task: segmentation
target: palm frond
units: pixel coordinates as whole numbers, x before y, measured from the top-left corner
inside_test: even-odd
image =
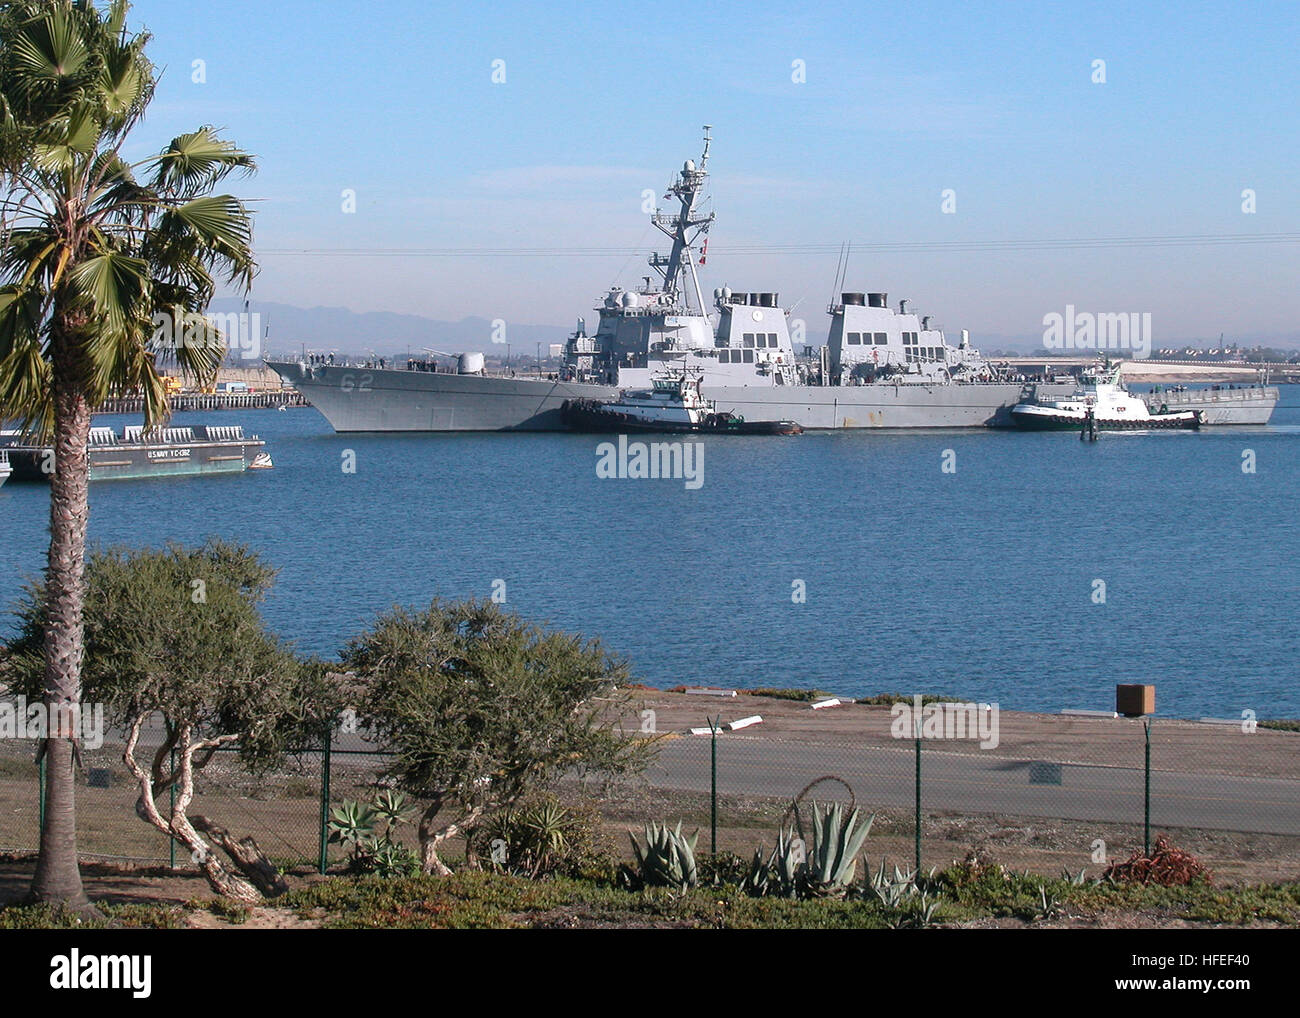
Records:
[[[155,187],[192,197],[209,190],[232,172],[239,170],[251,171],[256,168],[252,156],[242,151],[233,143],[221,138],[215,128],[206,125],[197,131],[177,136],[156,159]]]

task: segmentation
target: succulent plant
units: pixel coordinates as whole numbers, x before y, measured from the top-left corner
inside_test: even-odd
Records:
[[[648,886],[661,886],[679,889],[696,886],[698,881],[697,868],[694,852],[699,831],[687,836],[682,834],[680,820],[675,829],[653,823],[645,825],[646,844],[643,848],[634,835],[629,834],[637,864],[637,876],[641,884]]]
[[[743,890],[754,896],[798,897],[802,871],[807,859],[802,840],[795,837],[794,832],[782,830],[778,835],[777,845],[768,858],[764,859],[761,850],[756,850],[749,874],[741,885]]]
[[[857,860],[874,820],[874,814],[859,826],[859,810],[846,811],[842,804],[837,803],[823,811],[819,804],[813,803],[813,845],[807,861],[804,878],[809,895],[843,895],[852,883],[856,872]]]
[[[848,892],[855,876],[858,856],[874,820],[874,815],[860,825],[858,809],[847,811],[840,803],[826,808],[813,803],[813,838],[810,852],[794,830],[781,830],[775,849],[766,860],[756,851],[750,873],[742,886],[748,893],[758,896],[812,897],[843,896]]]

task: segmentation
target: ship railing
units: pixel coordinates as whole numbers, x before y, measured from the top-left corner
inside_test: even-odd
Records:
[[[243,426],[230,426],[226,425],[216,426],[201,426],[196,430],[201,431],[203,437],[210,441],[218,442],[239,441],[244,440]]]
[[[176,427],[172,428],[158,427],[147,429],[142,426],[127,426],[124,430],[124,442],[139,443],[158,442],[170,444],[183,444],[195,442],[194,429],[190,427]]]

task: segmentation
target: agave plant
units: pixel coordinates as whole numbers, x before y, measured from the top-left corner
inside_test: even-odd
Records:
[[[923,929],[932,926],[939,902],[930,901],[928,891],[922,891],[919,898],[894,908],[893,913],[886,921],[891,929]]]
[[[766,861],[760,850],[756,850],[750,872],[741,885],[743,890],[755,896],[797,897],[800,889],[801,874],[806,862],[806,855],[802,840],[796,837],[793,830],[782,830],[778,835],[778,843]]]
[[[386,833],[391,835],[392,831],[401,824],[410,822],[415,809],[409,797],[403,792],[392,790],[384,790],[374,798],[371,808],[375,818],[386,822]]]
[[[824,811],[819,804],[813,803],[813,838],[812,849],[807,860],[803,879],[807,893],[812,896],[842,896],[847,892],[856,874],[857,860],[865,840],[874,822],[874,814],[859,826],[859,810],[846,811],[842,804],[836,803]]]
[[[813,835],[811,851],[807,850],[804,841],[791,830],[781,830],[776,847],[766,860],[756,851],[750,873],[742,885],[749,894],[794,897],[841,897],[848,892],[856,874],[857,859],[874,820],[874,815],[859,825],[860,812],[856,809],[847,812],[841,803],[826,808],[813,803]]]
[[[409,875],[416,872],[418,860],[411,850],[394,839],[393,834],[398,825],[409,820],[412,810],[407,797],[401,792],[383,791],[368,804],[345,799],[341,806],[332,809],[328,826],[330,843],[339,843],[350,852],[350,865],[354,872],[378,874],[385,877]]]
[[[694,852],[699,831],[687,836],[682,834],[680,820],[674,830],[654,823],[645,825],[646,844],[643,848],[633,834],[629,834],[637,864],[636,874],[641,884],[648,886],[663,886],[679,889],[696,886],[698,881],[697,867]]]
[[[332,809],[328,826],[330,842],[339,843],[347,850],[354,851],[375,836],[376,812],[369,805],[346,799],[341,806]]]

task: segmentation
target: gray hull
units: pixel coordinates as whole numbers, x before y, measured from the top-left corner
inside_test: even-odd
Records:
[[[611,399],[617,395],[618,387],[522,378],[300,364],[296,362],[269,362],[269,366],[317,407],[337,432],[564,430],[559,411],[567,398]],[[962,384],[958,385],[884,384],[837,387],[801,386],[702,386],[703,396],[716,402],[718,410],[736,412],[749,421],[792,420],[807,429],[1010,427],[1010,408],[1023,399],[1024,386],[1018,383]],[[1038,390],[1065,397],[1072,391],[1072,386],[1040,386]]]
[[[303,365],[297,362],[268,362],[270,367],[314,405],[337,432],[564,431],[560,409],[567,398],[612,399],[619,387],[562,382],[536,378],[466,375],[395,369],[360,369],[349,366]],[[718,411],[734,411],[750,421],[790,420],[811,430],[1013,427],[1010,409],[1026,397],[1023,383],[998,382],[959,384],[886,384],[833,386],[702,386],[703,397],[716,401]],[[1152,410],[1167,402],[1169,411],[1202,409],[1206,424],[1267,424],[1277,399],[1277,388],[1161,393]],[[1038,399],[1068,399],[1077,387],[1072,384],[1038,384],[1032,388]]]

